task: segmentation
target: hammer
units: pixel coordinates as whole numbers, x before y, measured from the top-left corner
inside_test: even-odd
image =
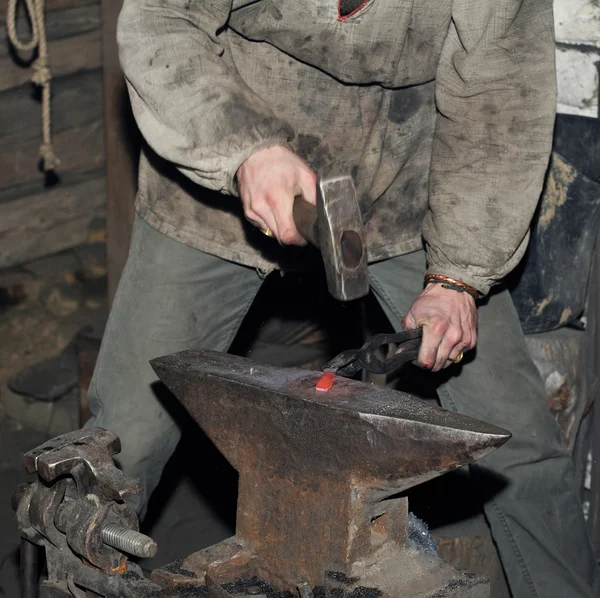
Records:
[[[296,226],[301,235],[308,241],[320,249],[325,269],[328,288],[332,296],[341,301],[348,301],[360,298],[368,294],[369,288],[367,272],[367,250],[362,219],[354,185],[351,175],[334,177],[319,178],[317,182],[317,203],[316,207],[299,197],[295,199],[293,213]]]

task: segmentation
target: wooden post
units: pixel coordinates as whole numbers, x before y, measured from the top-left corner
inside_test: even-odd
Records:
[[[127,258],[134,215],[134,202],[137,185],[137,166],[139,150],[139,135],[131,111],[125,83],[119,62],[116,40],[116,28],[117,20],[122,4],[121,0],[102,0],[103,29],[104,105],[106,160],[107,218],[107,261],[109,302],[113,298],[124,266]]]

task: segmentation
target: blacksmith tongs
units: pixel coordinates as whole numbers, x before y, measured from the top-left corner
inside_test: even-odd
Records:
[[[375,374],[389,374],[408,362],[415,360],[418,355],[423,330],[419,328],[398,333],[376,335],[359,349],[351,349],[342,352],[324,366],[323,371],[330,372],[346,377],[351,377],[363,368]],[[381,348],[392,343],[399,345],[393,356],[385,358],[380,355]]]

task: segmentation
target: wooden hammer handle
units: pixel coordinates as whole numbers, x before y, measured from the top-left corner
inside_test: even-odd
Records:
[[[308,202],[299,194],[295,199],[293,210],[293,215],[296,227],[302,236],[310,243],[318,247],[318,237],[317,214],[316,206]]]

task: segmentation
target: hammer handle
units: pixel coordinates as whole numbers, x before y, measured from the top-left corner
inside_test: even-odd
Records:
[[[296,196],[293,209],[293,215],[296,227],[302,236],[303,237],[312,244],[318,247],[317,210],[315,206],[304,200],[302,196]]]

